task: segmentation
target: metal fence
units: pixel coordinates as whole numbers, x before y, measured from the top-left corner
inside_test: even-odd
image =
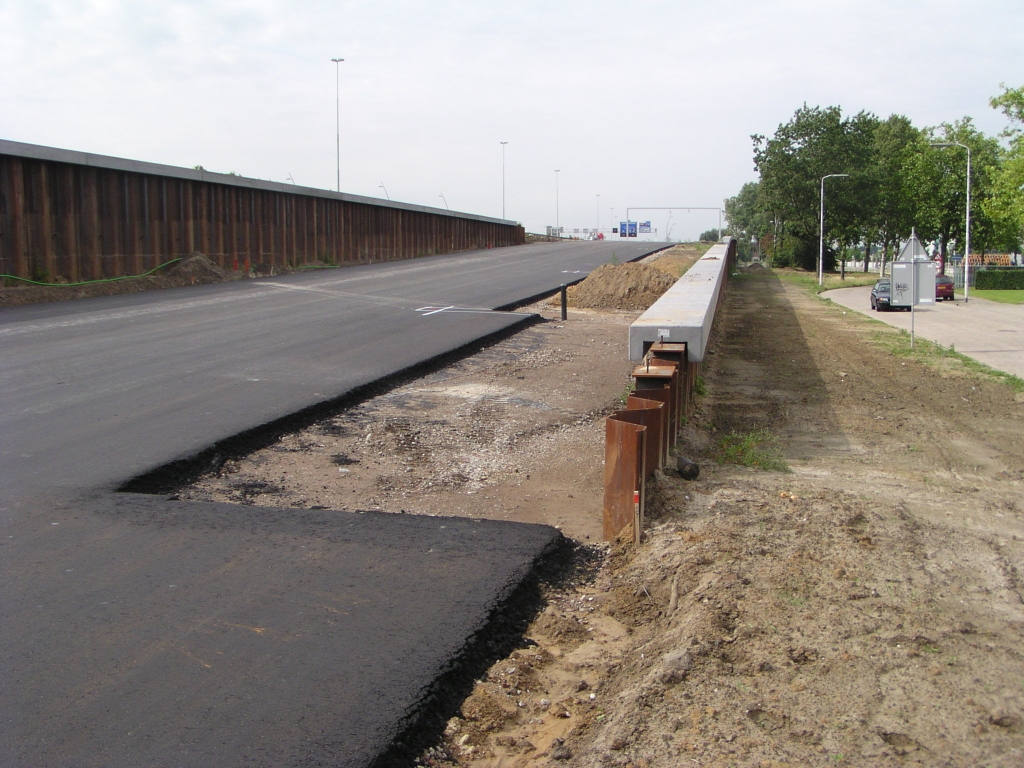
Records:
[[[178,168],[0,140],[0,273],[24,278],[86,280],[141,273],[173,259],[200,252],[227,270],[260,265],[295,266],[316,261],[333,264],[385,261],[459,251],[523,244],[525,230],[514,222],[486,217],[193,169]]]

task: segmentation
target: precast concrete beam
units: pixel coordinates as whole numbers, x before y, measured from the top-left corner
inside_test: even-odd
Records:
[[[733,239],[727,238],[711,248],[660,298],[629,327],[629,354],[631,360],[641,360],[655,342],[686,342],[689,362],[702,362],[715,314],[728,272]]]

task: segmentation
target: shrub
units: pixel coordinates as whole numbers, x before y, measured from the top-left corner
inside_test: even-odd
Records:
[[[990,270],[978,270],[975,276],[975,288],[982,290],[1024,290],[1024,269]]]

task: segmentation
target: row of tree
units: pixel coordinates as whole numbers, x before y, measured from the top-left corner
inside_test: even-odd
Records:
[[[901,114],[882,119],[866,111],[846,117],[839,107],[803,107],[770,138],[754,134],[754,162],[761,179],[744,185],[738,195],[725,201],[726,218],[731,232],[748,252],[756,242],[777,265],[793,265],[816,270],[819,244],[820,187],[823,176],[846,173],[848,177],[825,180],[826,269],[834,269],[836,254],[855,246],[862,248],[866,267],[873,249],[889,258],[915,227],[920,239],[937,242],[944,265],[949,252],[963,251],[965,236],[967,153],[957,143],[971,148],[971,252],[1019,252],[1024,238],[1024,88],[1012,89],[1003,86],[1003,93],[990,100],[993,108],[1001,109],[1012,122],[1001,138],[987,137],[968,118],[920,130]]]

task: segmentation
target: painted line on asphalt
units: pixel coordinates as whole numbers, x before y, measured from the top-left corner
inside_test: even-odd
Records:
[[[453,314],[458,313],[487,314],[493,314],[505,316],[515,316],[530,317],[536,313],[520,312],[507,312],[481,307],[458,307],[453,305],[451,306],[426,306],[418,308],[414,311],[421,313],[423,317],[443,313]]]

